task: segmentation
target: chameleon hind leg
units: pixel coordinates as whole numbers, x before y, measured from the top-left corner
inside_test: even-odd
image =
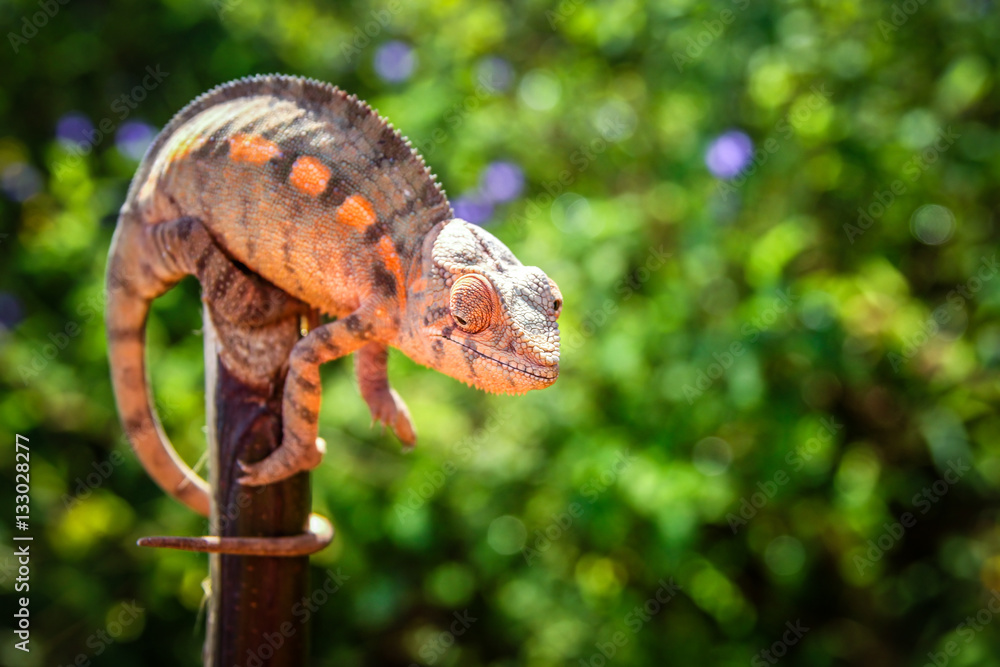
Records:
[[[124,230],[130,235],[133,252],[123,258],[116,254],[109,270],[109,283],[116,289],[137,292],[147,301],[165,292],[189,274],[197,277],[202,287],[202,298],[208,304],[218,327],[260,327],[298,313],[310,313],[307,306],[248,270],[227,254],[197,218],[184,217],[151,225],[134,219]],[[155,417],[149,410],[141,354],[135,363],[125,365],[120,375],[126,380],[135,375],[142,380],[136,384],[142,391],[124,392],[120,399],[128,409],[122,410],[127,422],[143,426],[148,422],[156,427],[145,428],[157,438],[131,437],[146,468],[155,479],[171,481],[163,487],[179,498],[178,485],[171,482],[178,475],[191,479],[199,494],[198,511],[208,513],[207,484],[192,473],[177,456],[162,432]],[[109,338],[114,339],[120,327],[113,318],[109,327]],[[144,330],[147,305],[135,326]],[[132,428],[130,434],[141,434],[144,429]]]
[[[223,306],[229,316],[263,322],[288,309],[303,306],[264,283],[248,279],[219,246],[200,222],[193,218],[182,218],[155,224],[147,223],[140,212],[127,208],[122,211],[108,260],[106,324],[113,384],[119,413],[129,441],[147,472],[169,494],[201,514],[208,516],[211,504],[208,485],[179,457],[162,428],[151,401],[145,358],[145,330],[151,303],[188,275],[197,275],[205,287],[206,299]],[[268,290],[271,298],[258,300]]]
[[[389,426],[403,444],[405,449],[410,449],[416,444],[416,433],[407,407],[396,391],[389,386],[387,371],[388,349],[384,343],[371,342],[361,347],[355,355],[356,373],[361,395],[368,405],[373,419]]]
[[[149,231],[156,249],[174,271],[173,280],[178,280],[185,275],[195,275],[201,284],[203,300],[210,305],[214,313],[228,322],[251,328],[266,325],[298,312],[307,310],[305,304],[271,284],[233,258],[218,244],[204,225],[197,218],[182,218],[152,226]]]
[[[122,253],[117,244],[109,265],[109,343],[113,352],[113,371],[116,382],[116,397],[127,408],[120,410],[128,424],[153,425],[149,428],[126,429],[147,472],[169,493],[207,517],[211,507],[210,489],[174,452],[151,409],[146,386],[142,347],[122,347],[126,343],[141,343],[149,301],[189,274],[197,275],[214,324],[249,330],[298,315],[315,315],[308,307],[231,259],[200,222],[190,217],[149,226],[132,216],[115,233],[132,252]],[[279,538],[227,537],[157,537],[140,539],[139,546],[168,547],[203,552],[281,556],[304,555],[320,550],[331,542],[333,530],[328,521],[313,513],[303,534]],[[126,318],[130,309],[138,313]]]

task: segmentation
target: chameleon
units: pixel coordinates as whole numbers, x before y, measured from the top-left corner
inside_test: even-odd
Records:
[[[386,378],[388,347],[394,347],[413,360],[486,392],[516,394],[553,385],[559,375],[561,291],[540,268],[523,265],[494,234],[456,217],[443,189],[409,141],[366,103],[332,85],[299,77],[267,74],[225,83],[196,98],[172,119],[149,147],[130,185],[113,234],[106,274],[106,325],[113,390],[123,427],[141,462],[161,488],[205,516],[211,507],[207,484],[175,453],[151,403],[145,363],[145,327],[152,302],[190,274],[201,282],[202,298],[242,322],[264,324],[288,304],[260,304],[253,297],[253,280],[272,286],[324,317],[292,347],[282,398],[281,445],[260,462],[240,462],[242,485],[268,485],[319,465],[325,448],[317,430],[321,395],[319,365],[353,353],[358,386],[374,420],[387,424],[406,447],[415,445],[416,433],[408,408]]]

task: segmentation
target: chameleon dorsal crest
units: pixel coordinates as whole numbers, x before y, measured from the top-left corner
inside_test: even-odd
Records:
[[[505,245],[490,233],[455,217],[443,191],[409,142],[364,102],[330,85],[295,77],[265,76],[231,82],[196,99],[169,123],[148,151],[132,183],[117,226],[108,265],[108,336],[116,400],[134,446],[158,483],[198,511],[208,511],[205,485],[176,457],[150,407],[145,377],[143,330],[151,302],[187,275],[196,275],[214,311],[241,323],[264,323],[279,310],[251,303],[254,281],[267,281],[296,302],[333,318],[307,333],[292,350],[284,392],[282,446],[262,461],[244,464],[243,484],[269,484],[318,465],[323,451],[316,441],[321,389],[318,366],[354,352],[360,391],[374,418],[389,424],[406,446],[417,439],[406,405],[387,383],[387,347],[396,347],[415,360],[485,391],[514,394],[551,385],[558,377],[560,292],[540,268],[523,266]]]

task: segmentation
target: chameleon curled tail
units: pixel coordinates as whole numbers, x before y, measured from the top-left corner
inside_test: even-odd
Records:
[[[202,516],[209,516],[211,509],[210,486],[180,458],[164,432],[151,400],[145,360],[145,329],[152,300],[165,293],[187,273],[195,274],[209,290],[228,279],[230,292],[242,289],[244,296],[252,299],[255,295],[247,290],[245,281],[231,279],[232,264],[196,219],[182,219],[154,227],[144,226],[127,209],[122,212],[112,243],[106,279],[106,318],[109,358],[117,407],[128,439],[146,471],[163,490]],[[298,556],[312,553],[325,547],[332,540],[333,528],[326,519],[315,514],[310,516],[307,531],[300,535],[276,538],[198,537],[152,537],[140,539],[138,545],[231,554]],[[270,303],[281,309],[288,304],[271,298]],[[232,301],[232,294],[222,295]]]
[[[169,289],[170,284],[156,285],[149,275],[142,285],[124,270],[128,258],[121,253],[129,243],[123,238],[141,231],[122,224],[116,231],[106,280],[107,300],[106,316],[110,363],[117,408],[127,436],[142,465],[157,484],[172,496],[203,516],[209,516],[211,504],[208,485],[179,457],[167,438],[151,404],[145,364],[145,328],[152,300]]]

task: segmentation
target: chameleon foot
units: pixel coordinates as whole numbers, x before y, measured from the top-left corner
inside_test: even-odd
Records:
[[[416,445],[416,433],[407,406],[394,389],[388,389],[387,391],[376,394],[372,397],[368,397],[370,411],[374,422],[379,421],[389,426],[403,445],[404,450],[408,451]]]
[[[240,484],[247,486],[262,486],[282,481],[300,472],[311,470],[318,466],[326,449],[326,442],[321,438],[316,438],[312,447],[299,445],[290,447],[287,439],[281,446],[264,459],[254,463],[238,462],[243,474],[238,480]]]
[[[361,347],[356,354],[356,371],[361,395],[369,407],[373,421],[380,421],[390,427],[403,444],[405,450],[412,449],[416,442],[416,435],[407,406],[396,392],[389,385],[387,373],[388,350],[384,343],[372,342]]]

